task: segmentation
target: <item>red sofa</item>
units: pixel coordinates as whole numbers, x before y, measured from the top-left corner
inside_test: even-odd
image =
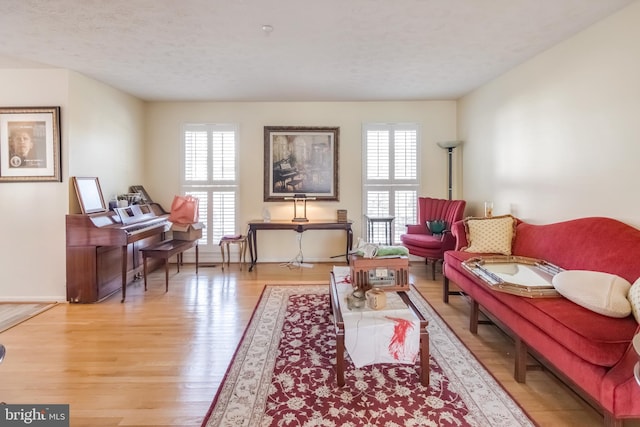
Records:
[[[640,387],[634,378],[633,369],[638,359],[632,345],[633,336],[640,332],[639,324],[632,315],[624,318],[607,317],[584,308],[564,298],[526,298],[490,289],[461,265],[464,260],[481,255],[460,250],[468,245],[463,220],[452,226],[452,233],[457,239],[456,249],[446,252],[444,258],[444,300],[449,298],[449,281],[454,282],[471,301],[470,330],[477,333],[479,311],[515,338],[515,379],[525,383],[527,353],[531,354],[603,414],[606,426],[621,426],[624,418],[640,418]],[[595,217],[578,219],[546,225],[535,225],[518,221],[511,255],[542,259],[566,270],[586,270],[606,272],[621,276],[633,284],[640,276],[640,230],[610,218]]]

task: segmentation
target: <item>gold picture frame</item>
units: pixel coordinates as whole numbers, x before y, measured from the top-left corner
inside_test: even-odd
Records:
[[[303,194],[316,200],[339,201],[339,182],[338,163],[339,141],[339,127],[264,126],[264,201],[282,201],[295,195]]]
[[[60,122],[60,107],[16,107],[14,108],[0,108],[0,182],[61,182],[61,145]]]

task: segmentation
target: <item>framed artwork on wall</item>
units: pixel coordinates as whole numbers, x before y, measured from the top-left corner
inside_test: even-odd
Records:
[[[308,197],[313,197],[317,200],[339,201],[338,182],[339,178],[338,167],[339,127],[302,127],[280,126],[264,126],[264,201],[282,201],[296,194],[304,194]]]
[[[0,108],[0,182],[19,182],[50,181],[61,182],[61,160],[60,107],[18,107],[14,108]]]

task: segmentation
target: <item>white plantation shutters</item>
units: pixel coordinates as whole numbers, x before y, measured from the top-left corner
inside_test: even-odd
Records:
[[[393,222],[392,241],[397,244],[400,235],[404,233],[406,224],[414,224],[417,220],[417,199],[419,191],[419,128],[417,124],[364,124],[363,129],[364,162],[363,193],[363,201],[365,214],[369,216],[391,216],[395,217]],[[374,242],[384,241],[384,225],[378,222],[379,227],[373,230]]]
[[[183,194],[199,198],[200,220],[206,225],[200,243],[209,246],[217,245],[222,235],[236,234],[236,206],[238,187],[237,164],[237,143],[238,137],[237,126],[233,125],[211,124],[187,124],[184,128]]]

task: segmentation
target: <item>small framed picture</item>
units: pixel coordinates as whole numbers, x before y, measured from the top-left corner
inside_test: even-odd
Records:
[[[132,185],[134,186],[130,186],[130,192],[135,193],[139,193],[141,198],[140,201],[145,204],[153,203],[153,201],[146,191],[144,187],[141,185]]]
[[[98,179],[97,177],[72,177],[72,180],[80,206],[82,214],[88,214],[100,212],[105,212],[107,209]]]
[[[21,108],[0,108],[0,182],[56,181],[61,183],[61,160],[60,107],[33,107]]]

